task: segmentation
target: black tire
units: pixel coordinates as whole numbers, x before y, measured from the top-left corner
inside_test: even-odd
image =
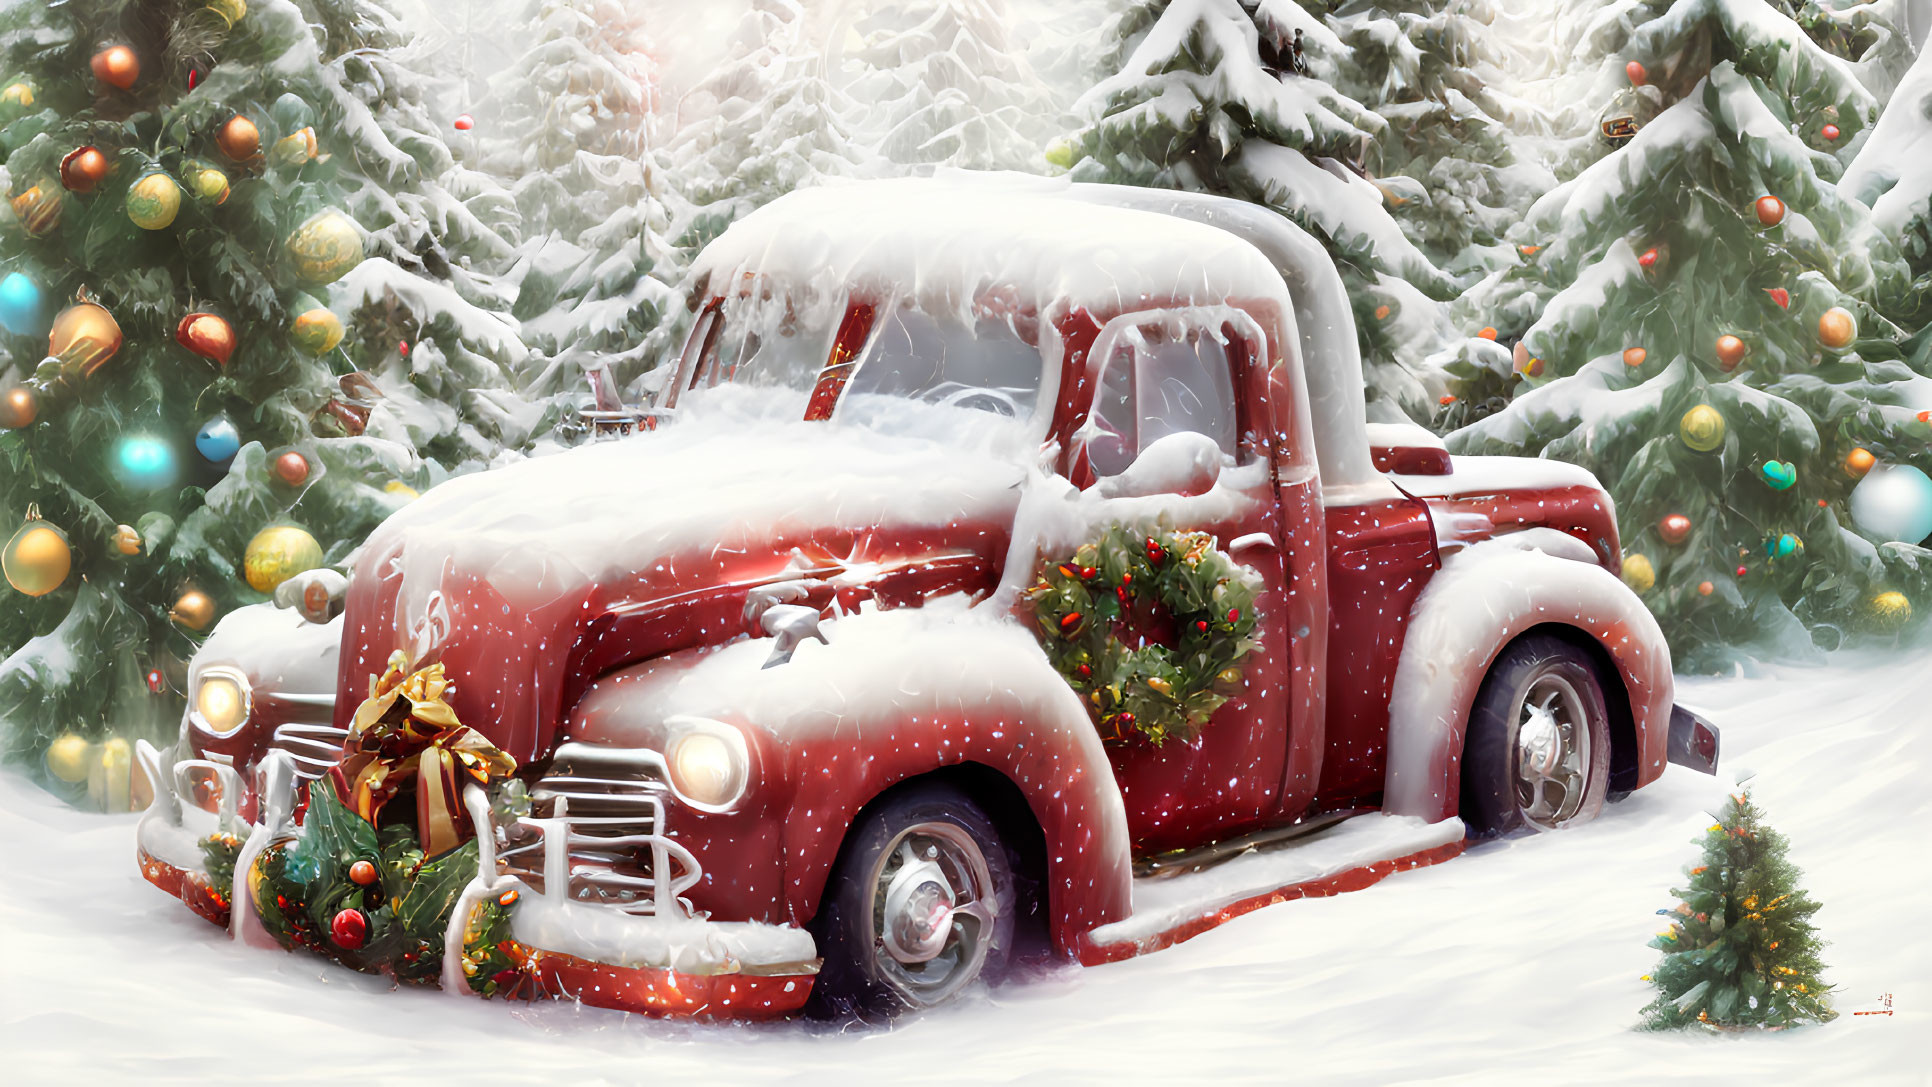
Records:
[[[1612,755],[1609,714],[1598,669],[1586,651],[1551,635],[1536,634],[1517,639],[1500,654],[1480,688],[1466,730],[1461,769],[1461,814],[1471,833],[1484,838],[1526,830],[1549,831],[1583,823],[1598,816],[1606,802]]]
[[[882,1019],[944,1003],[979,980],[998,981],[1007,968],[1019,911],[1014,876],[1019,860],[981,807],[963,790],[944,782],[912,785],[877,802],[848,835],[811,926],[823,961],[807,1012],[818,1017]],[[929,901],[934,867],[940,871],[952,910],[944,924],[920,925],[919,917],[938,918]],[[897,939],[926,932],[940,934],[944,944],[928,961],[902,962],[902,953],[918,954],[931,946],[930,941],[906,946]],[[889,901],[923,903],[898,912],[907,923],[893,932],[893,945],[879,929]],[[991,923],[969,908],[972,902],[983,903]],[[986,887],[965,893],[963,887],[982,880]],[[982,867],[974,872],[973,856]]]

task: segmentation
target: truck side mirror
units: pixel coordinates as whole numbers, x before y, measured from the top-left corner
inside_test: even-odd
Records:
[[[1224,462],[1224,455],[1215,439],[1193,431],[1177,431],[1156,440],[1142,449],[1134,461],[1118,474],[1100,479],[1097,488],[1102,497],[1142,497],[1174,494],[1190,497],[1206,493],[1217,484]]]

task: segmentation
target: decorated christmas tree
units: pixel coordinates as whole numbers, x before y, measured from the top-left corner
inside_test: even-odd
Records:
[[[1335,256],[1353,299],[1376,419],[1427,418],[1443,390],[1421,361],[1451,336],[1438,302],[1453,297],[1459,286],[1408,239],[1386,209],[1390,193],[1413,189],[1411,179],[1369,179],[1363,171],[1370,149],[1387,127],[1382,118],[1334,86],[1349,58],[1339,39],[1306,10],[1285,0],[1265,0],[1251,10],[1235,0],[1172,0],[1140,35],[1119,72],[1097,84],[1076,108],[1092,121],[1048,155],[1079,179],[1223,193],[1272,207],[1312,232]],[[1122,32],[1134,32],[1139,20],[1121,19]]]
[[[1483,318],[1514,344],[1515,395],[1507,408],[1451,435],[1455,452],[1548,455],[1592,468],[1616,498],[1627,581],[1642,594],[1689,668],[1716,666],[1723,643],[1802,653],[1858,630],[1895,634],[1932,589],[1932,555],[1917,546],[1932,530],[1932,486],[1922,476],[1928,430],[1911,403],[1919,375],[1900,358],[1909,279],[1898,249],[1863,206],[1839,190],[1842,148],[1855,145],[1877,116],[1873,99],[1844,62],[1818,48],[1796,24],[1756,3],[1681,0],[1635,29],[1625,44],[1627,78],[1653,88],[1667,106],[1606,157],[1535,203],[1514,235],[1522,262],[1482,283],[1461,305],[1471,321]]]
[[[186,0],[137,5],[103,2],[12,6],[0,14],[0,153],[13,214],[0,232],[3,415],[0,424],[0,509],[19,528],[4,552],[9,601],[0,611],[0,731],[8,753],[110,805],[124,804],[129,739],[173,731],[188,657],[223,612],[264,599],[288,575],[341,558],[431,475],[404,427],[383,438],[359,436],[372,418],[437,402],[438,393],[399,381],[387,397],[352,348],[343,319],[373,294],[343,288],[369,251],[390,268],[402,252],[471,244],[477,236],[427,212],[442,201],[436,141],[407,124],[408,86],[386,65],[379,9],[334,2]],[[404,272],[390,280],[398,289],[438,291],[438,282]],[[475,394],[446,388],[450,404]]]
[[[548,397],[582,390],[585,370],[607,363],[622,381],[629,381],[656,360],[658,342],[649,338],[668,312],[678,312],[678,256],[664,236],[670,225],[656,153],[656,76],[642,19],[631,7],[615,0],[541,0],[519,36],[528,48],[493,85],[495,129],[486,143],[491,170],[507,179],[522,217],[521,238],[512,275],[518,290],[514,313],[530,346],[542,354],[541,368],[524,387],[530,394]]]
[[[1819,953],[1824,945],[1810,919],[1820,908],[1799,885],[1800,871],[1787,859],[1787,840],[1761,822],[1761,813],[1745,792],[1731,797],[1718,821],[1702,836],[1700,862],[1687,870],[1687,885],[1672,891],[1680,900],[1674,908],[1657,911],[1670,919],[1670,927],[1649,942],[1664,955],[1647,979],[1659,995],[1644,1009],[1645,1028],[1777,1029],[1834,1019]]]

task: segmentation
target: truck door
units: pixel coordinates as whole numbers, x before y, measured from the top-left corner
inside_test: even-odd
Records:
[[[1081,506],[1095,535],[1114,524],[1210,533],[1215,547],[1258,574],[1256,645],[1240,663],[1242,677],[1233,695],[1191,741],[1168,740],[1157,745],[1134,733],[1107,744],[1138,854],[1187,848],[1257,828],[1279,811],[1288,735],[1286,592],[1265,383],[1268,338],[1250,315],[1228,306],[1139,312],[1118,317],[1103,328],[1090,354],[1092,403],[1072,442],[1069,476],[1082,490]],[[1204,436],[1220,454],[1218,466],[1202,471],[1209,445],[1193,439],[1161,441],[1182,434]],[[1120,631],[1118,637],[1132,645],[1161,640],[1158,624],[1153,632]],[[1195,450],[1195,468],[1176,468],[1168,455],[1181,446]]]

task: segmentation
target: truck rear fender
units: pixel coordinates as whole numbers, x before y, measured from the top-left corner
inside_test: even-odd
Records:
[[[1533,528],[1477,543],[1449,557],[1417,600],[1397,668],[1390,701],[1389,752],[1383,806],[1387,812],[1439,820],[1459,813],[1460,761],[1466,725],[1476,695],[1493,662],[1508,644],[1531,628],[1554,625],[1587,639],[1611,662],[1622,689],[1608,692],[1614,708],[1620,694],[1628,706],[1631,752],[1619,752],[1613,763],[1634,765],[1634,777],[1621,773],[1618,785],[1632,789],[1657,778],[1665,765],[1673,692],[1671,660],[1661,629],[1636,595],[1601,565],[1591,546],[1550,528]]]

